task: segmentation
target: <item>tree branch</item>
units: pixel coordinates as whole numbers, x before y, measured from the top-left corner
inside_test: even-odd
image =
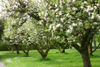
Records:
[[[94,52],[99,48],[100,44],[92,51],[93,52]]]
[[[37,20],[37,21],[41,20],[40,15],[39,17],[38,12],[32,12],[27,14],[31,16],[29,17],[31,17]]]
[[[81,47],[76,43],[75,43],[70,44],[80,53],[81,53]]]

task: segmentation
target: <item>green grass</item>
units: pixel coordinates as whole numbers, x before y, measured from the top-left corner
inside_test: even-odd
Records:
[[[66,53],[61,53],[56,49],[51,49],[46,59],[43,60],[40,54],[35,50],[31,50],[29,54],[29,57],[26,57],[24,53],[21,52],[21,54],[14,54],[16,53],[12,54],[11,52],[7,51],[0,51],[0,57],[2,61],[3,61],[6,66],[7,67],[83,67],[83,64],[82,59],[79,53],[74,49],[66,49]],[[94,56],[90,57],[91,59],[92,67],[100,67],[100,50],[97,50],[94,54]]]

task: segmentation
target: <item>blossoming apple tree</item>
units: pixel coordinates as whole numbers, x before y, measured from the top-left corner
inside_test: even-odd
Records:
[[[0,19],[0,40],[3,32],[4,26],[2,22],[4,21]]]
[[[5,29],[5,38],[11,38],[8,40],[12,43],[17,44],[31,44],[35,46],[40,54],[41,54],[42,58],[44,59],[47,55],[50,49],[50,45],[53,44],[53,38],[50,36],[52,36],[52,32],[51,31],[47,31],[50,23],[42,16],[45,16],[41,14],[43,14],[43,9],[46,9],[46,6],[44,6],[44,8],[39,7],[39,6],[43,6],[45,4],[34,4],[34,2],[37,3],[37,1],[30,1],[32,0],[28,1],[16,0],[15,1],[11,0],[10,1],[8,0],[8,3],[7,1],[8,6],[4,5],[7,7],[3,10],[7,10],[7,15],[5,16],[10,17],[14,18],[13,19],[7,18],[10,19],[10,23],[9,21],[8,24],[10,26],[5,25],[8,27],[6,28]],[[46,50],[44,53],[43,48],[45,45]],[[39,16],[41,16],[42,20],[41,20]],[[27,52],[24,51],[24,53],[28,54],[27,53]],[[48,20],[50,20],[49,17]],[[41,21],[46,21],[44,22]]]
[[[65,33],[66,31],[66,35],[63,36],[66,36],[68,43],[70,43],[81,55],[83,59],[84,67],[91,67],[91,64],[88,51],[88,46],[89,46],[91,41],[93,38],[94,34],[98,34],[96,33],[99,32],[100,26],[100,19],[99,10],[100,12],[99,8],[100,6],[99,1],[89,0],[85,1],[87,0],[68,0],[67,2],[63,0],[60,0],[59,3],[60,4],[56,4],[54,3],[50,4],[51,8],[50,10],[49,8],[47,13],[50,13],[51,10],[52,15],[51,13],[51,17],[52,17],[54,21],[51,22],[53,22],[52,27],[52,29],[51,28],[51,27],[49,28],[54,31],[54,33],[55,33],[59,32],[57,30],[63,31],[64,35]],[[55,28],[54,27],[54,26],[59,26]],[[64,29],[66,30],[63,30]]]
[[[93,38],[94,34],[97,34],[95,33],[99,32],[100,26],[100,18],[99,11],[100,13],[99,6],[100,8],[99,0],[55,0],[57,1],[52,0],[48,1],[49,0],[39,0],[38,2],[36,1],[32,1],[24,0],[26,1],[20,0],[14,0],[16,1],[10,0],[10,1],[8,0],[10,4],[8,4],[7,8],[7,12],[9,12],[10,16],[17,13],[21,13],[20,15],[27,13],[27,14],[30,18],[31,19],[38,22],[38,25],[36,22],[36,29],[39,29],[35,31],[38,32],[38,35],[34,34],[36,36],[34,40],[35,43],[34,44],[40,45],[45,43],[46,42],[42,40],[47,40],[46,43],[47,44],[50,37],[51,36],[52,36],[49,42],[50,45],[51,41],[53,42],[53,38],[54,40],[56,39],[61,42],[67,42],[67,43],[72,45],[81,55],[83,59],[83,61],[84,67],[91,67],[91,64],[88,51],[88,47],[90,43]],[[40,47],[37,48],[39,49],[38,51],[42,54],[40,55],[44,54],[44,52],[40,52]],[[50,36],[45,36],[48,34],[50,34]],[[61,35],[59,34],[57,33],[61,33]],[[43,41],[42,43],[40,42]],[[42,33],[41,31],[42,29]],[[46,35],[45,33],[46,31]],[[35,6],[32,6],[33,5]],[[39,33],[40,32],[40,35]],[[61,38],[63,39],[60,39]],[[48,50],[47,51],[48,53]]]

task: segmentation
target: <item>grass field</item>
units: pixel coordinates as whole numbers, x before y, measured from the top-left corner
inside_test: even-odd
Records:
[[[42,58],[40,54],[35,50],[31,50],[29,54],[29,57],[25,57],[25,54],[21,52],[21,54],[14,54],[16,53],[12,54],[11,52],[7,51],[0,51],[0,57],[2,61],[6,66],[7,67],[83,67],[83,64],[82,59],[79,53],[74,49],[66,49],[66,53],[61,53],[56,49],[51,49],[46,59],[44,61]],[[100,50],[97,50],[94,54],[94,56],[90,57],[91,59],[92,67],[100,67]]]

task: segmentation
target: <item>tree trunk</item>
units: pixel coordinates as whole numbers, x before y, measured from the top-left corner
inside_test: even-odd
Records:
[[[28,52],[25,53],[28,57],[29,53]]]
[[[70,49],[72,49],[72,46],[70,46]]]
[[[43,50],[39,49],[37,49],[40,54],[42,57],[42,59],[45,59],[47,55],[47,54],[44,53]]]
[[[14,47],[12,46],[11,45],[12,53],[14,53]]]
[[[45,52],[41,49],[42,48],[37,46],[37,49],[40,54],[41,54],[43,60],[44,59],[45,59],[50,49],[50,47],[47,48]]]
[[[94,52],[99,48],[100,44],[92,51],[93,52]]]
[[[93,56],[92,48],[92,44],[90,44],[90,51],[89,55],[92,56]]]
[[[45,59],[47,55],[48,54],[43,54],[42,57],[42,59]]]
[[[88,46],[88,48],[89,56],[93,56],[92,47],[92,40]]]
[[[81,53],[83,61],[84,67],[92,67],[91,64],[88,51],[88,47],[87,49],[82,51]]]
[[[65,53],[65,48],[63,48],[62,53]]]
[[[29,54],[29,45],[26,52],[22,46],[21,47],[24,53],[28,56]]]
[[[94,41],[94,47],[96,47],[96,41]]]
[[[28,45],[27,51],[26,53],[27,57],[29,54],[30,46],[32,45]]]
[[[88,51],[88,46],[84,45],[86,46],[83,45],[83,47],[81,47],[76,43],[72,43],[72,46],[81,54],[83,61],[84,67],[92,67],[91,64]]]
[[[12,53],[14,53],[14,46],[12,45],[10,45]]]
[[[17,54],[20,54],[18,45],[14,44],[15,47],[17,51]]]
[[[65,53],[65,46],[62,50],[62,53]]]
[[[11,51],[11,46],[9,45],[7,45],[8,50]]]
[[[25,51],[22,46],[22,50],[28,57],[28,53],[26,52]]]
[[[19,49],[17,46],[17,54],[20,54]]]
[[[26,50],[25,52],[25,50],[23,46],[23,44],[22,46],[20,41],[19,45],[24,53],[28,56],[29,54],[29,52],[31,44],[27,45]]]

